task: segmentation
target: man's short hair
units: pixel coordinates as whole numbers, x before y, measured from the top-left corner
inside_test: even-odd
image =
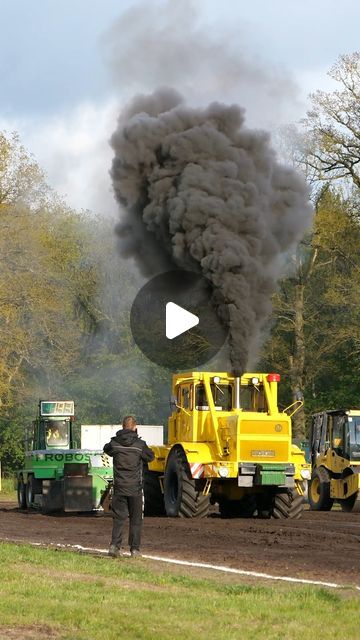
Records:
[[[124,429],[130,429],[134,430],[136,428],[137,424],[136,420],[134,416],[130,415],[131,416],[125,416],[123,419],[122,425]]]

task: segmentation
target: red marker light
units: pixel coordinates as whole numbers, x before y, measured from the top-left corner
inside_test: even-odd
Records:
[[[267,377],[268,382],[280,382],[280,375],[276,373],[269,373]]]

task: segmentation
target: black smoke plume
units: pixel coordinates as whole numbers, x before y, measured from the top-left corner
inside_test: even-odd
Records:
[[[278,164],[266,132],[245,129],[244,110],[237,106],[213,103],[204,109],[190,108],[184,104],[181,96],[172,89],[159,89],[150,96],[137,96],[119,119],[118,127],[111,140],[114,156],[111,173],[116,198],[124,209],[118,229],[122,256],[134,256],[143,273],[148,276],[177,267],[201,272],[213,285],[215,305],[219,290],[227,306],[230,318],[229,335],[231,363],[235,370],[244,371],[250,356],[258,347],[259,337],[271,311],[271,297],[282,269],[284,254],[299,241],[310,222],[311,212],[306,185],[293,169]],[[218,312],[221,318],[223,312],[220,306]]]

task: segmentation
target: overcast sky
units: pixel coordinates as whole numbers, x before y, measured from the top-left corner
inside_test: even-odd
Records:
[[[0,42],[0,129],[19,131],[24,143],[46,171],[50,181],[67,199],[70,205],[106,213],[115,211],[108,175],[111,157],[108,141],[121,107],[134,93],[151,91],[158,85],[170,84],[182,92],[189,103],[203,105],[214,100],[237,102],[246,108],[248,125],[274,130],[282,124],[294,122],[306,114],[308,93],[317,89],[331,89],[332,85],[326,73],[339,56],[359,49],[360,4],[355,0],[302,0],[298,2],[287,0],[151,0],[142,3],[125,0],[0,0],[1,37]]]

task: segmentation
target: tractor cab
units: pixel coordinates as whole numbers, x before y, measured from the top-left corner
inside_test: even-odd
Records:
[[[74,448],[73,435],[74,405],[74,401],[39,401],[39,413],[38,417],[34,422],[33,449],[39,450],[70,449]]]
[[[312,423],[311,434],[311,445],[312,461],[313,465],[317,464],[319,457],[324,457],[330,468],[334,467],[334,471],[338,471],[337,467],[338,463],[337,458],[351,462],[360,462],[360,410],[328,410],[314,414]]]
[[[245,374],[239,377],[225,373],[214,374],[200,373],[179,374],[174,376],[172,401],[173,413],[172,419],[177,425],[177,430],[182,427],[185,431],[194,426],[194,421],[209,421],[212,414],[212,430],[217,428],[215,415],[218,414],[219,418],[224,414],[236,415],[242,420],[244,414],[249,413],[253,414],[258,413],[272,415],[278,414],[279,410],[277,404],[277,385],[280,379],[279,374]],[[198,434],[194,434],[196,440]]]
[[[280,463],[289,460],[291,447],[291,431],[290,414],[279,411],[277,400],[277,389],[280,378],[279,374],[247,373],[241,376],[226,373],[191,372],[174,376],[172,401],[173,411],[169,419],[168,443],[173,444],[179,441],[212,443],[214,456],[226,457],[236,463],[240,452],[246,461],[263,463],[262,457],[269,457]],[[294,411],[292,404],[288,409]]]

